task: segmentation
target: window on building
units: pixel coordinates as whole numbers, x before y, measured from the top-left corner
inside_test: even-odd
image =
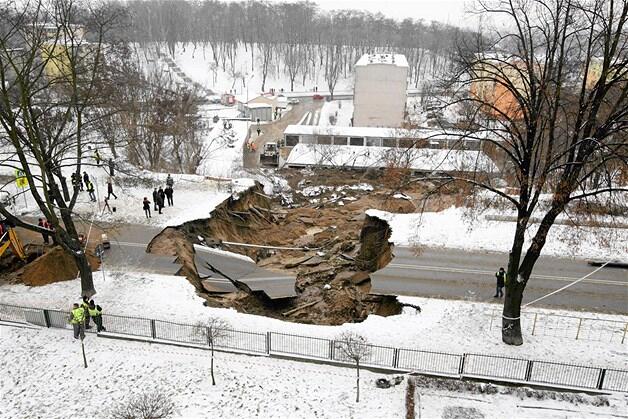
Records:
[[[300,139],[300,143],[305,144],[314,144],[316,143],[316,139],[314,136],[310,135],[302,135]]]
[[[338,137],[334,136],[333,139],[333,144],[336,145],[347,145],[347,137]]]
[[[397,146],[396,139],[394,138],[383,138],[382,141],[382,146],[387,147],[395,147]]]
[[[296,146],[299,142],[299,136],[297,135],[286,135],[285,140],[286,138],[286,146],[291,147]]]
[[[366,141],[366,145],[369,146],[381,147],[382,146],[382,142],[381,138],[368,138],[367,136]]]
[[[415,140],[414,139],[406,138],[402,138],[400,139],[399,140],[399,147],[404,148],[412,148],[414,145]]]
[[[326,145],[331,145],[332,143],[332,137],[330,136],[318,136],[317,144]]]
[[[353,146],[363,146],[364,144],[364,138],[362,137],[350,137],[350,145]]]

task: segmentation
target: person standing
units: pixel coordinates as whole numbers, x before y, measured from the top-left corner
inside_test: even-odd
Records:
[[[48,245],[49,243],[49,234],[47,231],[41,233],[42,235],[43,240],[44,244]],[[38,220],[38,226],[46,230],[49,230],[46,224],[41,217]]]
[[[173,189],[171,186],[167,186],[164,192],[167,199],[168,206],[172,206],[173,204]]]
[[[107,189],[108,193],[107,198],[108,200],[112,194],[117,201],[117,197],[113,191],[113,187],[111,179],[109,179],[107,183]]]
[[[500,267],[498,272],[495,274],[496,280],[496,293],[493,298],[500,298],[504,296],[503,290],[505,283],[506,274],[504,268]]]
[[[96,198],[94,192],[94,187],[93,183],[89,180],[87,180],[86,185],[88,194],[89,194],[90,199],[92,202],[96,202]]]
[[[101,162],[102,159],[98,150],[99,149],[96,149],[94,154],[94,158],[97,166],[98,165],[99,166]]]
[[[170,174],[167,175],[166,184],[167,186],[172,188],[174,184],[174,181]]]
[[[46,219],[44,222],[44,224],[45,228],[49,231],[49,235],[52,239],[54,245],[58,244],[57,243],[56,236],[55,232],[56,233],[55,227]]]
[[[88,182],[89,184],[89,177],[87,173],[85,171],[83,174],[83,179],[82,177],[83,182],[82,182],[85,186],[86,189]],[[83,186],[81,186],[81,191],[84,191]]]
[[[159,195],[156,187],[154,190],[152,194],[154,208],[154,211],[158,211],[158,201]]]
[[[83,296],[82,299],[80,306],[84,311],[85,319],[84,324],[85,322],[85,326],[86,330],[91,328],[90,324],[89,309],[89,300],[87,296]]]
[[[146,198],[148,197],[144,197],[143,200],[143,209],[145,213],[146,219],[151,218],[151,214],[150,209],[151,202]]]
[[[85,310],[81,307],[80,307],[78,303],[74,303],[71,311],[70,322],[73,326],[74,338],[83,340],[85,336],[85,330],[84,326],[85,318]]]
[[[159,199],[161,208],[163,208],[165,205],[165,197],[166,199],[165,193],[162,187],[160,187],[158,191]]]
[[[101,306],[95,304],[94,300],[90,300],[88,310],[89,315],[94,321],[97,327],[97,332],[106,331],[106,328],[102,324],[102,310]]]

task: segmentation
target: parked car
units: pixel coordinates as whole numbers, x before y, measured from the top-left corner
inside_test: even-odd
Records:
[[[299,99],[295,98],[292,98],[288,100],[288,103],[291,104],[298,104],[300,103]]]
[[[324,96],[318,94],[314,94],[316,95],[313,95],[313,100],[323,100],[324,98]]]

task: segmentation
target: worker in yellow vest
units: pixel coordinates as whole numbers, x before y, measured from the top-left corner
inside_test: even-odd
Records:
[[[95,304],[94,299],[89,302],[88,312],[89,316],[93,319],[97,327],[97,332],[106,331],[105,327],[103,327],[102,322],[102,310],[101,306]]]
[[[85,317],[86,314],[84,308],[80,307],[78,303],[74,303],[71,311],[70,322],[72,324],[74,333],[74,338],[83,340],[85,336],[85,331],[84,327]]]

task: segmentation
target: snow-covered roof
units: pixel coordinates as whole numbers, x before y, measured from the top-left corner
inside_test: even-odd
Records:
[[[272,108],[272,105],[268,103],[250,103],[250,102],[244,105],[249,109],[264,108]]]
[[[365,54],[360,58],[356,64],[356,66],[364,66],[376,64],[393,65],[399,67],[408,67],[408,63],[406,57],[401,54],[379,53],[377,54]]]
[[[403,166],[413,170],[429,172],[435,171],[446,172],[497,172],[497,168],[491,159],[481,151],[458,150],[416,149],[358,146],[297,144],[292,150],[286,161],[286,165],[302,166],[315,165],[331,167],[348,167],[355,168],[384,167],[395,161],[406,162]]]
[[[427,128],[418,128],[410,130],[398,128],[376,127],[333,126],[299,125],[288,125],[284,131],[284,135],[318,135],[378,138],[405,138],[428,139],[444,139],[449,138],[453,139],[478,140],[485,135],[470,134],[457,130],[449,130],[445,131]]]

